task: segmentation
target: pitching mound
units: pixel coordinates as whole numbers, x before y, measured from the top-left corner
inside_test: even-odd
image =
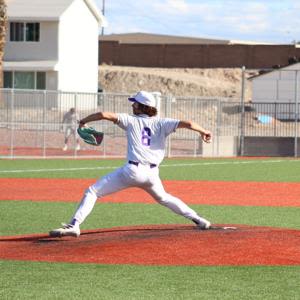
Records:
[[[160,265],[300,265],[300,230],[296,230],[264,227],[256,227],[241,225],[217,225],[214,229],[203,231],[197,229],[193,226],[185,225],[151,225],[147,226],[124,227],[83,231],[79,238],[66,237],[62,238],[50,238],[45,235],[36,235],[5,237],[0,237],[0,259],[25,260],[35,261],[115,264]]]

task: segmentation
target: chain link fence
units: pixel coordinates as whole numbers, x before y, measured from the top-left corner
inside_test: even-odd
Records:
[[[76,151],[75,138],[70,142],[69,150],[63,152],[64,140],[64,134],[61,130],[63,116],[71,107],[75,107],[77,112],[81,118],[97,111],[106,111],[131,113],[132,109],[127,94],[110,94],[106,93],[94,94],[72,93],[2,89],[0,93],[0,158],[29,158],[74,157],[78,158],[91,157],[126,157],[126,138],[123,130],[117,126],[107,121],[91,123],[93,127],[105,133],[104,141],[100,147],[91,146],[81,142],[81,149]],[[160,116],[186,120],[192,120],[213,132],[213,140],[211,144],[202,143],[195,132],[182,129],[178,130],[169,137],[166,154],[170,157],[232,156],[243,155],[243,149],[245,145],[244,137],[285,137],[294,138],[296,142],[300,132],[299,123],[295,121],[295,103],[244,103],[240,99],[189,97],[169,97],[161,97]]]

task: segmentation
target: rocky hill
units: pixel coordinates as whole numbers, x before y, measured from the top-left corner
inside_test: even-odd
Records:
[[[241,89],[242,73],[241,69],[177,69],[147,68],[133,67],[115,66],[101,65],[99,68],[99,81],[100,85],[105,92],[124,93],[134,93],[139,90],[158,91],[165,95],[193,97],[223,97],[231,99],[239,99],[241,95]],[[246,80],[246,100],[251,100],[251,83]],[[246,72],[246,79],[257,72]]]

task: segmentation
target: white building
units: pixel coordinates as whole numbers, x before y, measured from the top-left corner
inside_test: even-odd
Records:
[[[105,19],[92,0],[8,0],[8,23],[7,41],[5,47],[3,70],[4,69],[4,88],[47,90],[70,92],[79,92],[96,93],[98,89],[98,45],[99,27],[103,25]]]
[[[300,103],[300,63],[296,63],[284,67],[267,72],[251,78],[252,84],[252,101],[255,105],[257,103],[256,109],[258,113],[268,114],[279,119],[294,119],[296,108],[295,103]]]

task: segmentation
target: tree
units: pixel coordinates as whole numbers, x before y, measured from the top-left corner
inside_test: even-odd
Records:
[[[0,87],[3,87],[3,62],[4,50],[6,34],[7,22],[7,15],[6,4],[5,0],[0,0]]]

